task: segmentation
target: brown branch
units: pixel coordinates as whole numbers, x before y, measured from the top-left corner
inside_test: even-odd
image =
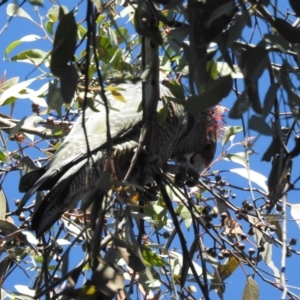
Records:
[[[62,137],[68,134],[69,133],[69,129],[65,134],[65,132],[61,135],[53,135],[52,131],[50,128],[42,127],[32,128],[34,127],[29,127],[25,125],[23,125],[19,130],[19,132],[30,134],[33,134],[45,139],[58,138]],[[2,114],[1,113],[0,120],[0,128],[9,134],[9,133],[12,129],[16,127],[17,124],[20,120],[4,118]],[[66,121],[62,122],[56,122],[50,123],[46,121],[44,121],[39,124],[47,124],[47,126],[64,125],[64,126],[71,125],[74,123]]]

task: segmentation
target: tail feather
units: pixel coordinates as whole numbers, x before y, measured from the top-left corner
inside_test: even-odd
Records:
[[[35,170],[28,173],[23,176],[20,181],[19,186],[19,191],[22,192],[28,192],[40,178],[44,175],[46,171],[45,168],[41,168],[36,170]]]

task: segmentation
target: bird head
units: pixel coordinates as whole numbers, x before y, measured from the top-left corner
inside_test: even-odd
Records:
[[[225,109],[221,106],[218,105],[208,109],[202,114],[202,118],[200,119],[201,127],[204,128],[204,139],[203,148],[201,153],[196,153],[191,157],[190,162],[197,170],[202,171],[210,166],[215,155],[217,144],[218,139],[222,136],[223,131],[225,122],[223,113]]]

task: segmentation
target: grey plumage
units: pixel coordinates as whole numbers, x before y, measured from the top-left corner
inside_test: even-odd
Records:
[[[41,169],[29,173],[21,178],[19,190],[26,193],[19,206],[20,210],[37,190],[49,190],[49,192],[35,211],[32,218],[32,228],[40,235],[49,229],[54,222],[58,220],[64,211],[74,207],[77,203],[95,182],[103,167],[106,157],[107,140],[106,118],[104,106],[99,102],[96,106],[99,112],[95,112],[88,108],[85,112],[85,124],[89,146],[94,163],[87,156],[87,148],[85,136],[82,126],[83,116],[79,117],[68,136],[49,162]],[[213,114],[208,111],[198,113],[193,115],[185,111],[182,106],[171,101],[159,101],[158,110],[162,108],[164,103],[168,103],[168,115],[163,123],[154,125],[155,134],[151,149],[146,149],[156,156],[155,163],[158,168],[164,168],[169,159],[175,159],[179,165],[186,165],[195,172],[199,172],[203,165],[209,165],[215,153],[218,127]],[[116,100],[110,91],[105,94],[111,106],[109,117],[110,123],[110,131],[113,143],[114,155],[120,178],[125,175],[132,156],[138,144],[138,140],[142,123],[142,112],[137,112],[142,99],[142,84],[122,84],[118,86],[126,91],[120,91],[126,100],[125,103]],[[167,87],[160,85],[160,91],[161,97],[173,97]]]

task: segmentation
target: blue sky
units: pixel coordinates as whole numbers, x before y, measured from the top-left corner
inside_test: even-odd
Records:
[[[28,34],[35,34],[43,36],[43,32],[35,25],[24,18],[13,18],[10,22],[7,29],[4,30],[0,36],[0,52],[2,56],[7,46],[12,42],[19,39]],[[31,65],[0,60],[0,76],[6,69],[7,79],[17,76],[19,76],[21,81],[32,78],[38,75],[39,71],[34,69]],[[261,161],[261,157],[264,152],[271,141],[270,137],[261,136],[255,143],[254,150],[257,152],[250,157],[250,165],[251,169],[259,173],[263,174],[267,177],[270,170],[270,164]],[[239,267],[232,276],[225,280],[226,286],[225,299],[241,299],[243,289],[246,281],[246,277],[243,268]],[[247,187],[247,180],[235,174],[228,172],[231,168],[243,168],[239,165],[231,162],[222,161],[215,164],[211,170],[219,170],[223,172],[219,173],[231,184]],[[19,176],[12,171],[5,180],[3,186],[10,205],[10,210],[14,209],[13,201],[23,196],[18,191],[18,180]],[[296,286],[299,286],[298,271],[300,267],[300,262],[296,256],[287,259],[287,272],[288,284]],[[255,278],[260,286],[261,299],[280,298],[281,292],[276,291],[275,288],[266,283],[263,283],[257,275]],[[13,117],[18,119],[31,114],[31,100],[16,101]],[[24,43],[17,47],[11,54],[12,56],[22,50],[33,48],[44,48],[45,51],[49,51],[52,46],[48,41],[42,40],[33,43]],[[17,271],[18,277],[12,276],[6,281],[4,287],[12,290],[15,283],[28,285],[29,281],[21,271]],[[299,236],[299,229],[295,223],[289,221],[288,226],[288,238]],[[269,86],[267,74],[264,74],[260,83],[260,91],[262,100]],[[5,20],[7,4],[0,6],[0,32],[8,20]],[[238,195],[234,201],[238,205],[249,197],[249,192],[232,191]],[[276,265],[280,267],[280,248],[273,247],[273,260]],[[236,99],[232,92],[229,97],[223,101],[223,105],[230,109]],[[22,7],[36,20],[38,20],[36,13],[32,5],[26,4]],[[41,15],[45,15],[52,4],[50,1],[45,1],[45,8],[39,8]],[[84,16],[85,2],[79,6],[78,20],[82,20]],[[246,42],[249,42],[249,37],[252,34],[251,29],[246,29],[243,34]],[[293,203],[297,202],[298,198],[296,192],[292,192],[288,200]],[[241,125],[240,121],[227,119],[228,125]],[[233,153],[243,151],[243,147],[237,146],[229,150]],[[255,44],[261,39],[256,30],[252,43]],[[10,107],[0,107],[0,112],[9,114]],[[239,142],[243,140],[243,135],[239,133],[233,142]],[[259,266],[271,273],[272,271],[261,262]],[[33,83],[31,88],[36,89],[40,86],[40,82]],[[286,11],[285,3],[277,0],[282,6],[282,12]],[[248,136],[258,136],[258,132],[250,131]],[[9,143],[10,151],[15,149],[15,143]],[[252,274],[251,268],[245,267],[247,274]],[[70,7],[70,1],[61,1],[61,4],[65,4]],[[240,79],[238,83],[242,90],[243,83]],[[221,153],[221,147],[219,144],[217,156]],[[218,297],[212,293],[212,299],[218,299]],[[249,117],[248,113],[245,113],[245,121]],[[249,228],[243,228],[246,233]],[[267,117],[267,122],[271,119]],[[295,164],[294,169],[298,169]],[[19,283],[19,278],[23,279]],[[35,155],[41,156],[41,153]],[[190,233],[186,231],[187,236]]]

